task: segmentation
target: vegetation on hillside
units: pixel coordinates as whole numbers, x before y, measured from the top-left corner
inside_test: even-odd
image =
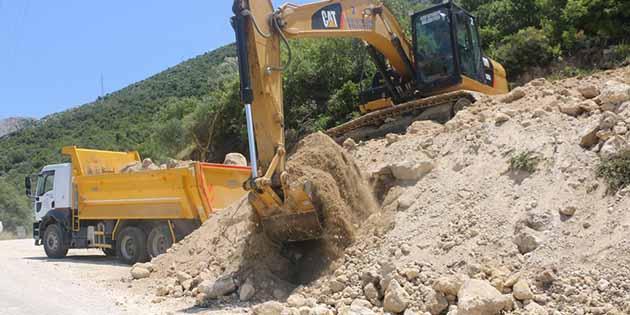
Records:
[[[192,59],[89,104],[47,117],[36,125],[0,139],[0,219],[25,225],[30,219],[26,198],[22,196],[23,177],[36,171],[46,164],[62,162],[61,147],[70,145],[111,150],[139,150],[143,156],[161,160],[169,157],[221,162],[225,153],[234,151],[247,152],[243,110],[239,100],[235,47],[230,45]],[[571,59],[579,66],[610,66],[627,60],[630,50],[627,40],[630,29],[630,2],[620,0],[459,0],[462,6],[480,18],[484,47],[487,54],[504,64],[513,80],[537,69],[544,69],[553,64],[563,64],[563,72]],[[349,39],[292,40],[293,62],[284,74],[285,102],[285,116],[288,145],[294,144],[301,135],[331,127],[356,116],[359,91],[370,82],[375,71],[361,42]],[[384,0],[399,18],[404,29],[410,29],[408,13],[423,8],[423,4],[407,0]],[[4,218],[16,211],[21,215],[19,220]]]

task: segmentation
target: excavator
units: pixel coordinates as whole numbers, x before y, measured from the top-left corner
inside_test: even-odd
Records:
[[[271,0],[234,0],[232,24],[235,30],[241,85],[241,101],[245,107],[252,176],[243,186],[249,191],[249,201],[259,218],[264,230],[271,239],[281,242],[291,242],[318,239],[323,236],[325,220],[313,203],[313,187],[307,183],[291,183],[285,167],[287,152],[285,140],[282,73],[290,64],[292,56],[290,40],[302,38],[353,38],[362,40],[377,70],[372,86],[361,94],[360,117],[328,130],[327,134],[339,142],[347,138],[374,137],[403,130],[414,120],[427,119],[442,121],[450,119],[458,111],[474,102],[476,93],[489,95],[508,93],[508,87],[505,70],[499,63],[482,54],[477,19],[450,1],[417,12],[411,16],[412,38],[410,42],[396,18],[384,4],[377,0],[327,0],[301,5],[287,3],[274,10]],[[286,64],[282,63],[282,44],[287,48]]]

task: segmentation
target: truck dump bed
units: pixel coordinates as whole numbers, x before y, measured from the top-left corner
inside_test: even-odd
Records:
[[[212,212],[222,209],[244,196],[246,192],[242,187],[242,183],[250,177],[250,167],[195,162],[186,167],[168,169],[152,170],[121,174],[120,170],[131,163],[141,161],[138,152],[116,152],[80,149],[73,147],[65,147],[63,153],[72,156],[73,174],[74,208],[79,210],[79,220],[113,220],[198,219],[203,223]]]

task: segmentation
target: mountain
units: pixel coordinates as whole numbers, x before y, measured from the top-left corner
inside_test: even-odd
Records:
[[[17,117],[8,117],[10,118],[0,119],[0,138],[8,134],[12,133],[29,126],[33,125],[37,121],[31,118]]]
[[[49,163],[55,163],[63,161],[60,151],[62,147],[71,145],[108,150],[144,150],[152,132],[157,113],[171,100],[186,97],[202,97],[215,90],[224,78],[233,77],[236,72],[233,60],[236,54],[234,45],[229,45],[193,58],[144,80],[133,84],[123,89],[100,98],[93,102],[45,117],[33,128],[25,128],[7,135],[0,139],[0,152],[7,152],[0,155],[0,177],[4,177],[11,182],[19,184],[23,175],[32,173]]]

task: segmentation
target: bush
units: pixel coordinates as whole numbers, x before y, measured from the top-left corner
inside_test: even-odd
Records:
[[[625,150],[617,155],[607,159],[602,160],[597,169],[597,175],[605,180],[608,186],[609,190],[615,192],[622,189],[630,184],[630,150]]]
[[[543,67],[549,65],[559,54],[559,49],[553,47],[550,40],[542,30],[531,27],[529,27],[519,31],[515,34],[505,37],[501,42],[499,46],[495,49],[494,54],[498,61],[502,63],[511,77],[518,76],[524,73],[528,68],[535,67]]]
[[[510,170],[515,171],[524,171],[529,173],[533,173],[536,169],[539,162],[539,158],[535,156],[533,152],[528,151],[524,151],[516,154],[511,157],[510,162]]]

